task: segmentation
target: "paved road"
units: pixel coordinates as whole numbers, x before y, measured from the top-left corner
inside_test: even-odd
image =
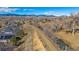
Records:
[[[3,36],[3,38],[2,39],[0,39],[1,41],[0,41],[0,51],[12,51],[14,47],[15,48],[15,46],[10,46],[9,48],[8,44],[5,44],[6,43],[5,40],[8,40],[7,38],[9,38],[9,39],[18,32],[17,31],[19,31],[19,26],[15,26],[15,24],[14,25],[9,25],[8,23],[6,26],[1,29],[0,36]],[[7,35],[5,36],[4,32],[11,31],[13,32],[13,35],[11,37]],[[2,40],[3,39],[3,40]],[[2,42],[2,43],[1,43]]]
[[[12,46],[8,47],[7,46],[5,47],[0,47],[0,51],[13,51],[14,48],[16,48],[16,46]]]

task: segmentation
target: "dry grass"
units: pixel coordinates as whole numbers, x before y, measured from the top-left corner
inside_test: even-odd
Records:
[[[36,30],[34,30],[33,36],[32,40],[33,38],[33,50],[36,51],[45,51],[46,50],[42,43],[42,42],[39,37],[38,32],[37,34]]]
[[[76,50],[79,50],[79,33],[75,33],[75,36],[73,37],[72,33],[66,33],[62,31],[58,32],[55,34],[59,37],[70,46]]]

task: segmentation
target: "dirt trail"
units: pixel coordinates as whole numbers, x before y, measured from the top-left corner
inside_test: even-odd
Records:
[[[19,50],[21,48],[22,51],[22,48],[21,47],[23,47],[23,50],[30,50],[30,51],[33,50],[33,51],[46,51],[47,50],[47,51],[56,51],[58,49],[54,46],[54,44],[49,40],[49,38],[45,35],[45,33],[43,33],[44,32],[39,29],[40,29],[32,25],[27,25],[27,24],[23,25],[24,32],[28,33],[27,32],[30,33],[28,37],[25,36],[25,38],[22,39],[22,41],[24,41],[24,43],[23,44],[19,46]],[[30,40],[29,37],[30,37]],[[24,47],[23,46],[24,46]]]
[[[35,29],[37,32],[39,39],[42,43],[45,49],[48,51],[55,50],[53,51],[57,50],[53,43],[49,40],[48,36],[44,35],[46,34],[42,32],[44,31],[39,30],[41,29],[36,28]]]

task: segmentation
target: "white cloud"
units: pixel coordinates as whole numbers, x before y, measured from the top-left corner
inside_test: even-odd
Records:
[[[29,9],[25,8],[27,9],[23,9],[24,11],[29,10],[29,11],[33,11],[35,9]]]
[[[40,12],[31,12],[26,14],[29,15],[54,15],[56,13],[52,11],[48,11],[42,12],[38,11]]]
[[[17,8],[11,8],[5,7],[1,7],[0,10],[0,12],[13,12],[17,10]]]
[[[51,11],[45,11],[47,12],[43,12],[42,14],[47,15],[53,15],[58,16],[65,15],[69,15],[69,14],[61,12]]]
[[[54,15],[56,13],[52,11],[41,12],[39,11],[40,12],[35,12],[25,13],[28,15]]]
[[[46,15],[52,15],[56,12],[52,11],[47,11],[42,14]]]
[[[51,11],[47,11],[42,14],[49,15],[63,15],[63,13],[59,12]]]

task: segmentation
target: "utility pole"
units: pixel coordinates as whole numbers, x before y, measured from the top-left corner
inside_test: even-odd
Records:
[[[75,25],[75,21],[73,21],[72,28],[72,34],[73,38],[75,34],[75,27],[74,29]]]
[[[74,18],[75,20],[75,16],[72,12],[71,14],[72,20],[72,26],[71,24],[72,28],[72,35],[74,38],[75,32],[75,22]]]

